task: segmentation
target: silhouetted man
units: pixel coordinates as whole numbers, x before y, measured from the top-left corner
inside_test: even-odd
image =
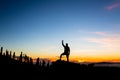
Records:
[[[63,55],[67,55],[66,56],[68,63],[69,61],[70,49],[68,45],[68,44],[67,42],[65,46],[63,41],[62,39],[62,44],[64,48],[64,52],[60,55],[60,61]]]

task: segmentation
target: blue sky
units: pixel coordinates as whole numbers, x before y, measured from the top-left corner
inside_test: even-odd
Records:
[[[18,55],[21,51],[31,56],[38,57],[54,57],[58,56],[63,52],[63,48],[61,44],[61,40],[65,40],[63,41],[69,43],[69,45],[71,49],[71,56],[85,56],[89,57],[104,56],[110,56],[112,55],[117,56],[118,59],[120,56],[120,50],[119,52],[120,45],[120,31],[119,33],[120,25],[120,1],[118,0],[1,0],[0,3],[0,46],[2,46],[6,49],[14,51],[16,51]]]

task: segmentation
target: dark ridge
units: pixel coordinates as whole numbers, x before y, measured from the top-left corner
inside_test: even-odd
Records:
[[[32,79],[47,80],[51,80],[55,79],[56,80],[63,79],[61,80],[66,79],[72,79],[76,80],[77,79],[84,80],[88,79],[92,80],[90,79],[99,80],[105,80],[103,79],[112,80],[120,80],[120,68],[118,67],[96,67],[95,68],[94,63],[92,63],[87,65],[78,63],[70,62],[62,60],[57,60],[53,62],[52,63],[51,65],[47,64],[46,66],[44,60],[41,65],[39,62],[39,58],[37,58],[36,64],[31,63],[31,61],[27,60],[29,61],[21,61],[21,59],[17,59],[19,60],[10,57],[11,55],[8,56],[8,54],[6,55],[1,55],[0,53],[0,74],[1,79],[7,79],[9,78],[10,80],[17,79]],[[11,77],[8,77],[9,76]]]

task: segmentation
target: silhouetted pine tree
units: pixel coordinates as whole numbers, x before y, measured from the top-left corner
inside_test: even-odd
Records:
[[[30,56],[30,62],[28,63],[33,64],[33,60]]]
[[[1,47],[1,50],[0,55],[3,55],[3,47]]]
[[[7,59],[9,56],[9,52],[10,51],[6,50],[6,55]]]
[[[13,58],[14,60],[16,56],[15,55],[15,51],[13,54]]]
[[[11,50],[10,53],[9,57],[11,58],[12,52]]]
[[[21,52],[19,59],[20,63],[22,63],[22,57],[23,53]]]
[[[39,56],[36,61],[36,66],[39,66],[39,60],[40,62]]]

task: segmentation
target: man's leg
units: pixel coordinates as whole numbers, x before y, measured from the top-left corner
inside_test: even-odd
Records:
[[[69,55],[66,55],[67,59],[67,62],[69,62]]]
[[[61,60],[63,53],[60,55],[60,60]]]

